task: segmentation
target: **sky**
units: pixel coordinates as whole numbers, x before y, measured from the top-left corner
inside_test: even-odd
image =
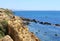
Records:
[[[6,8],[14,10],[59,10],[60,12],[60,0],[0,0],[0,8]]]

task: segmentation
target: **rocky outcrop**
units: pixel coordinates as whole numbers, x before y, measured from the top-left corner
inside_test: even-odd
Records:
[[[1,7],[0,12],[0,22],[3,27],[0,27],[4,29],[0,31],[3,31],[4,35],[3,37],[7,35],[11,35],[10,36],[13,40],[14,41],[40,41],[34,34],[30,32],[27,26],[23,24],[23,20],[19,17],[18,16],[14,16],[11,10],[6,9],[2,9]],[[7,41],[7,40],[6,39],[6,41]],[[12,40],[11,39],[11,41],[12,41]]]
[[[8,35],[7,35],[0,40],[1,41],[13,41],[13,39]]]

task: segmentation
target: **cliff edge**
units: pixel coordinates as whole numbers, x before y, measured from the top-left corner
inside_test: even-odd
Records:
[[[19,17],[14,15],[12,11],[8,9],[6,9],[0,8],[0,41],[3,41],[3,38],[7,36],[7,35],[11,38],[6,40],[6,41],[10,41],[8,40],[15,41],[41,41],[33,34],[35,33],[30,32],[27,26],[23,24],[23,20]]]

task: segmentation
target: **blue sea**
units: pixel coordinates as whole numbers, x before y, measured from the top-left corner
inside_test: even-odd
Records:
[[[60,27],[58,26],[45,25],[44,25],[37,23],[32,22],[28,25],[29,31],[30,31],[34,33],[41,41],[60,41]],[[55,23],[60,24],[60,11],[14,11],[15,15],[18,16],[27,18],[31,19],[35,19],[39,21],[48,22],[53,24],[57,24]]]

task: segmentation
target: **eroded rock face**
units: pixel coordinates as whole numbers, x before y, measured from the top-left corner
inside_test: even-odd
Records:
[[[7,35],[1,39],[0,40],[1,41],[13,41],[13,39],[8,35]]]
[[[13,41],[13,39],[8,35],[6,35],[3,39],[2,37],[2,41]]]
[[[16,41],[40,41],[33,33],[29,32],[29,30],[26,25],[23,25],[23,21],[20,17],[16,16],[15,17],[12,13],[11,15],[11,11],[6,9],[1,9],[0,12],[0,21],[4,20],[7,21],[7,27],[5,28],[7,28],[6,32],[9,36],[10,34],[10,38],[11,36],[13,40]],[[7,14],[7,12],[8,12],[8,13]],[[5,27],[5,26],[4,25],[4,27]],[[12,41],[12,40],[11,39],[11,41]]]

